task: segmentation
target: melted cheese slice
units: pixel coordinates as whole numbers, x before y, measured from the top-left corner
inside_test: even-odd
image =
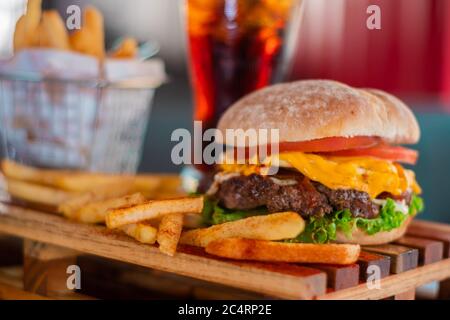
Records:
[[[407,190],[411,190],[418,194],[422,192],[415,179],[414,173],[393,162],[369,157],[326,157],[314,154],[310,154],[299,152],[291,152],[289,153],[281,153],[279,156],[280,163],[286,163],[294,168],[312,180],[317,181],[332,189],[353,189],[366,192],[374,199],[383,192],[388,192],[394,195],[400,195]],[[247,175],[254,173],[260,174],[264,174],[264,167],[256,165],[223,164],[222,170],[230,172],[238,172],[242,174]],[[266,159],[265,163],[269,163],[271,159]]]

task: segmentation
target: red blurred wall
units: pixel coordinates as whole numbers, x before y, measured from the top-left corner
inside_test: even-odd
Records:
[[[376,87],[408,98],[431,99],[440,98],[450,103],[450,0],[313,0],[305,2],[303,21],[299,36],[299,44],[291,78],[295,79],[310,78],[331,78],[359,87]],[[377,4],[381,10],[381,30],[369,30],[366,26],[366,21],[369,16],[366,12],[368,5]]]

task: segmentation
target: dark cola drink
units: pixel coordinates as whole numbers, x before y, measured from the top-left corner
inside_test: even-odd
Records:
[[[195,100],[194,119],[202,121],[204,130],[215,127],[219,118],[229,106],[244,95],[269,84],[278,76],[279,69],[282,58],[282,48],[287,24],[297,1],[291,0],[186,0],[186,6],[189,54],[191,77]]]

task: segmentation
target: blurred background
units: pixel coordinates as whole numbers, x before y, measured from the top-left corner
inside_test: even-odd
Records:
[[[379,88],[397,95],[410,105],[418,117],[422,132],[421,142],[415,147],[420,151],[420,158],[415,170],[424,192],[427,210],[423,218],[450,222],[450,214],[447,201],[450,196],[450,189],[447,184],[450,178],[450,0],[304,0],[303,15],[297,34],[298,42],[294,52],[293,63],[287,75],[288,80],[312,78],[327,78],[339,80],[354,86]],[[182,168],[171,163],[170,154],[173,143],[169,143],[172,131],[177,128],[192,128],[193,99],[189,82],[186,59],[185,30],[180,10],[181,0],[130,0],[125,2],[117,0],[78,1],[74,0],[44,0],[44,8],[57,8],[64,18],[67,6],[73,4],[83,5],[92,4],[102,11],[105,17],[106,36],[107,44],[122,36],[133,36],[140,41],[153,40],[161,46],[158,56],[164,60],[169,78],[169,82],[157,90],[149,122],[140,170],[146,172],[178,172]],[[25,9],[26,0],[1,0],[0,5],[0,55],[7,57],[12,51],[12,38],[15,22]],[[381,30],[368,30],[366,26],[367,6],[377,4],[381,9]]]

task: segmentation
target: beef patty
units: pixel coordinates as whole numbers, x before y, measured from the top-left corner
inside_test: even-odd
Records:
[[[224,207],[232,209],[248,210],[263,206],[267,207],[270,212],[291,211],[297,212],[305,218],[312,216],[316,216],[320,217],[338,210],[349,209],[354,217],[374,218],[379,214],[380,206],[373,203],[367,193],[350,189],[340,189],[334,190],[329,188],[318,182],[312,181],[305,176],[299,173],[281,174],[272,177],[253,174],[246,176],[242,175],[231,178],[222,182],[215,196]]]

